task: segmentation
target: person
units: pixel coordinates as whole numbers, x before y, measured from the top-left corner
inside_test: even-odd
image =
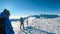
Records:
[[[5,24],[5,28],[6,34],[14,34],[13,28],[11,24],[11,21],[9,19],[10,14],[9,10],[5,9],[4,8],[3,12],[1,12],[0,16],[1,16],[5,19],[5,23],[3,24]]]
[[[27,27],[28,25],[28,18],[27,21],[26,20],[27,23]]]
[[[22,25],[24,30],[24,20],[21,16],[20,20],[21,24],[20,22],[20,30]]]

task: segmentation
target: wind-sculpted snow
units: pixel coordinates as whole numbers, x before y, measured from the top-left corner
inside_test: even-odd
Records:
[[[35,17],[30,17],[30,18],[25,20],[24,23],[25,30],[22,29],[21,31],[20,26],[20,22],[18,21],[14,22],[16,23],[13,22],[12,24],[14,28],[15,33],[18,34],[60,34],[60,17],[51,19],[46,19],[42,18],[38,19]],[[28,26],[27,26],[26,22],[28,19]],[[29,26],[32,26],[32,28],[29,28]],[[28,27],[28,29],[26,28]]]

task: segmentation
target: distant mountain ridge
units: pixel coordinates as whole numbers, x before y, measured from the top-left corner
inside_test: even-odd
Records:
[[[45,14],[42,14],[38,15],[32,15],[27,17],[33,17],[40,18],[42,17],[46,19],[52,18],[50,19],[60,17],[59,15],[51,15]]]
[[[31,18],[29,17],[34,17],[38,19],[42,18],[47,19],[57,18],[60,17],[59,15],[51,15],[45,14],[41,14],[39,15],[32,15],[22,18],[25,20]],[[21,19],[11,19],[11,21],[19,21]]]

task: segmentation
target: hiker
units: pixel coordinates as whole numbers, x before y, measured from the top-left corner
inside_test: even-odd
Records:
[[[28,25],[28,18],[27,21],[26,20],[27,23],[27,27]]]
[[[24,30],[24,20],[21,16],[20,20],[21,24],[20,22],[20,30],[22,25]]]
[[[1,16],[5,19],[5,23],[4,21],[5,28],[4,28],[6,32],[6,34],[14,34],[13,28],[11,24],[11,21],[9,19],[10,14],[9,10],[5,9],[4,8],[3,12],[1,12],[0,16]]]

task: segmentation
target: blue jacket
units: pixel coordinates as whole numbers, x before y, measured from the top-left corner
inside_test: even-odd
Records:
[[[23,23],[24,21],[24,19],[22,18],[20,18],[20,22]]]
[[[11,21],[10,22],[9,18],[6,14],[2,12],[0,15],[1,16],[5,19],[5,23],[3,24],[5,24],[5,28],[6,34],[14,34],[13,27],[12,28]]]

